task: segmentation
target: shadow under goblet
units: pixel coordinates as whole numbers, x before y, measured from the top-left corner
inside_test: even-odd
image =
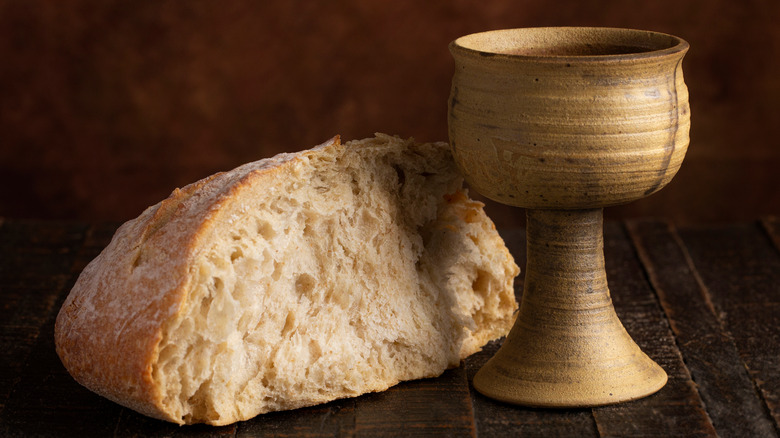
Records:
[[[603,252],[603,208],[640,199],[662,189],[678,171],[688,146],[690,122],[687,89],[683,80],[681,62],[689,46],[683,39],[660,33],[627,29],[566,27],[498,30],[464,36],[449,44],[456,66],[449,103],[449,138],[455,160],[471,188],[498,202],[527,209],[527,261],[524,291],[516,322],[500,349],[474,377],[474,387],[486,396],[511,403],[539,407],[577,407],[596,406],[637,399],[658,391],[667,381],[666,373],[635,344],[617,317],[608,291]]]

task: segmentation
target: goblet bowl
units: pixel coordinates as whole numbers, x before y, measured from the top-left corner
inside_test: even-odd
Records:
[[[494,31],[463,36],[450,44],[456,65],[449,105],[449,135],[453,152],[462,172],[471,186],[483,195],[501,203],[528,208],[597,208],[633,201],[658,191],[670,181],[681,165],[689,142],[690,114],[681,63],[689,44],[677,37],[653,32],[605,28],[532,28]]]

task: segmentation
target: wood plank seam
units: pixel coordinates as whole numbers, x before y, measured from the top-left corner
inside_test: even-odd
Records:
[[[714,303],[710,292],[696,267],[692,258],[688,250],[674,225],[670,223],[668,223],[670,233],[672,237],[677,244],[690,271],[699,288],[702,297],[707,306],[707,310],[709,310],[716,319],[720,326],[722,333],[727,336],[730,342],[734,345],[734,340],[732,334],[728,331],[724,322]]]
[[[115,426],[114,424],[114,429],[112,433],[112,437],[115,438],[119,437],[119,425],[120,427],[122,417],[125,415],[126,408],[123,407],[119,412],[117,416],[117,420]]]
[[[751,419],[765,414],[769,428],[769,434],[734,434],[718,428],[716,432],[724,436],[778,436],[778,423],[771,411],[772,391],[767,395],[760,388],[767,375],[750,373],[750,360],[760,360],[741,350],[734,352],[730,367],[718,370],[722,363],[717,361],[703,362],[716,357],[724,343],[749,340],[736,324],[743,320],[732,315],[730,305],[739,305],[739,290],[749,295],[752,278],[759,274],[769,279],[776,278],[776,272],[766,266],[777,267],[778,245],[771,237],[779,235],[780,225],[776,218],[771,217],[752,222],[748,235],[744,226],[735,229],[741,232],[729,234],[731,244],[724,246],[717,238],[722,234],[714,231],[696,234],[697,228],[675,227],[672,223],[657,221],[639,221],[625,224],[632,245],[617,245],[624,247],[611,260],[636,257],[641,267],[617,283],[629,281],[617,294],[631,296],[630,290],[643,281],[652,293],[646,299],[652,298],[659,307],[656,326],[665,325],[675,333],[668,342],[670,347],[676,349],[681,361],[677,374],[678,389],[660,393],[656,396],[617,407],[602,408],[599,414],[603,421],[608,414],[613,417],[610,421],[624,422],[633,415],[650,416],[665,407],[670,418],[677,418],[670,429],[625,428],[612,430],[613,424],[598,428],[593,408],[579,412],[552,412],[499,405],[478,397],[469,383],[474,367],[488,359],[484,353],[461,364],[462,369],[452,373],[449,379],[409,383],[396,394],[395,404],[404,407],[411,393],[421,388],[429,392],[433,400],[447,394],[435,392],[453,390],[460,395],[460,411],[452,413],[460,420],[462,436],[500,436],[502,432],[508,434],[546,431],[547,435],[557,435],[550,430],[570,433],[588,431],[584,415],[592,422],[593,434],[615,435],[615,431],[656,434],[672,431],[691,425],[694,397],[699,399],[704,410],[697,423],[698,431],[707,436],[702,420],[706,415],[712,421],[718,414],[717,408],[706,404],[703,394],[714,394],[712,384],[719,382],[718,374],[707,374],[702,371],[711,370],[731,374],[743,370],[746,376],[741,394],[754,393],[755,401],[750,410],[751,418],[745,417],[735,428],[751,429]],[[110,237],[106,227],[92,225],[88,227],[63,229],[44,224],[23,227],[21,236],[27,236],[40,244],[41,252],[32,252],[51,259],[49,267],[33,267],[20,273],[26,281],[30,273],[49,280],[32,283],[19,282],[19,293],[46,293],[51,299],[46,307],[36,307],[35,317],[37,333],[30,350],[16,357],[22,359],[25,369],[11,389],[16,394],[7,405],[0,405],[0,416],[9,423],[0,425],[0,429],[13,434],[24,430],[51,433],[58,431],[104,431],[105,436],[119,437],[144,435],[187,436],[256,436],[289,435],[324,436],[336,431],[347,436],[369,435],[380,430],[376,427],[357,430],[355,414],[333,421],[345,409],[350,410],[350,404],[338,403],[313,413],[293,412],[273,418],[263,419],[237,424],[232,428],[181,428],[146,418],[104,400],[76,394],[74,383],[67,380],[62,371],[50,368],[59,365],[52,349],[48,333],[53,329],[53,321],[72,284],[86,262],[94,256]],[[735,269],[725,284],[717,274],[722,267],[716,260],[733,255],[735,262],[743,259],[754,260],[745,268]],[[754,299],[756,306],[761,304],[760,298],[776,303],[776,282],[769,282]],[[738,400],[722,396],[719,401],[720,408],[734,411],[742,416]],[[384,403],[381,397],[351,402],[374,404],[373,411],[377,411]],[[0,230],[17,229],[17,221],[0,219]],[[8,241],[6,247],[10,254],[30,239],[26,238],[16,243]],[[485,421],[483,416],[498,412],[501,423]],[[751,258],[750,252],[759,240],[763,242],[760,254]],[[402,429],[388,429],[389,422],[381,424],[385,434],[401,433]],[[686,335],[677,337],[675,323],[680,324]],[[679,409],[690,409],[692,414],[675,416]],[[683,386],[682,374],[688,372],[690,382]],[[716,353],[695,356],[702,348]],[[748,238],[753,244],[740,246],[740,239]],[[62,252],[60,242],[66,242],[70,252]],[[700,334],[720,332],[714,339]],[[752,307],[743,313],[749,319],[754,311]],[[682,397],[691,386],[695,395]],[[20,389],[31,385],[33,391],[28,394]],[[767,257],[774,260],[769,266],[762,262]],[[82,425],[95,420],[104,425]],[[774,325],[763,324],[763,328],[773,330]],[[627,323],[631,325],[634,314],[629,314]],[[774,308],[762,310],[771,316]],[[456,429],[439,429],[440,434]],[[700,317],[706,317],[707,323],[699,323]],[[612,240],[620,236],[612,230]],[[692,313],[687,312],[697,307],[702,310]],[[757,266],[758,271],[743,270]],[[720,389],[728,394],[733,388]],[[13,330],[6,335],[14,335],[19,331]],[[40,379],[48,375],[45,385]],[[45,364],[41,360],[47,350]],[[743,252],[732,253],[735,247]],[[671,306],[672,313],[663,306]],[[771,367],[759,371],[770,372]],[[758,350],[767,361],[767,355]],[[691,304],[679,306],[689,300]],[[422,429],[409,429],[417,433]],[[694,375],[701,378],[694,382]],[[57,425],[55,421],[66,420]]]
[[[665,369],[669,375],[668,388],[674,383],[675,378],[684,380],[683,384],[692,398],[693,403],[697,406],[697,412],[703,416],[704,422],[701,426],[706,430],[705,434],[716,433],[713,423],[698,387],[693,378],[675,330],[673,321],[669,316],[668,311],[664,304],[664,297],[659,293],[658,282],[654,281],[655,272],[646,252],[638,239],[630,221],[623,221],[621,226],[631,243],[631,249],[638,262],[640,271],[645,283],[649,289],[654,302],[659,312],[660,322],[668,333],[674,346],[673,353],[680,365],[679,375],[675,377],[675,370]]]
[[[672,226],[673,234],[681,248],[687,263],[693,272],[696,279],[706,297],[708,305],[711,307],[721,326],[723,335],[728,337],[731,343],[736,346],[736,342],[732,334],[727,328],[723,312],[718,311],[712,299],[711,294],[705,284],[703,279],[698,271],[687,247],[678,233],[677,228]],[[752,385],[753,390],[760,401],[764,414],[773,419],[775,418],[764,391],[760,388],[759,383],[756,379],[752,377],[753,374],[748,364],[740,352],[741,363]],[[766,223],[761,219],[759,227],[764,231],[776,250],[780,251],[780,242],[770,230],[766,228]],[[775,433],[780,435],[780,424],[775,420],[773,425],[775,429]]]
[[[693,387],[697,394],[705,414],[709,419],[712,422],[707,405],[700,391],[700,387],[694,378],[689,367],[689,360],[684,353],[685,346],[681,345],[675,325],[673,321],[669,316],[669,312],[662,292],[658,286],[658,282],[650,257],[637,233],[635,222],[628,221],[625,225],[638,257],[641,262],[643,271],[648,283],[651,287],[660,307],[663,311],[663,316],[669,328],[674,334],[673,339],[676,347],[681,357],[684,367],[684,371],[687,375],[689,380],[693,383]],[[686,262],[702,292],[704,300],[708,307],[716,317],[722,328],[723,322],[718,318],[711,300],[702,280],[694,268],[690,257],[671,223],[664,221],[678,246],[682,249]]]
[[[654,278],[654,272],[649,263],[649,257],[642,245],[638,240],[636,235],[632,228],[631,222],[627,222],[623,224],[632,242],[636,257],[640,260],[643,274],[647,283],[651,289],[657,305],[661,311],[662,318],[668,331],[674,334],[675,332],[673,323],[668,315],[667,310],[664,305],[664,300],[659,291],[657,284]],[[689,380],[693,383],[693,378],[691,374],[678,338],[675,334],[672,338],[684,366],[684,372]],[[698,390],[698,385],[694,384],[695,388],[705,412],[707,413],[706,407]],[[707,297],[707,301],[711,303]]]
[[[605,227],[604,247],[607,272],[616,310],[628,332],[650,357],[657,361],[667,373],[669,379],[665,387],[656,394],[630,402],[593,409],[599,436],[672,436],[682,434],[694,436],[713,436],[717,433],[706,412],[677,345],[667,317],[652,286],[648,281],[647,274],[623,223],[607,223]]]
[[[729,433],[748,433],[757,436],[771,435],[770,429],[776,429],[766,401],[751,375],[746,362],[739,352],[733,335],[727,330],[723,315],[718,310],[712,298],[712,294],[694,263],[693,259],[675,226],[667,221],[644,222],[632,221],[627,226],[649,280],[657,295],[675,335],[675,341],[707,414],[721,428],[726,428]],[[672,287],[661,278],[657,268],[658,254],[653,257],[648,251],[648,239],[652,239],[653,226],[665,227],[663,231],[672,241],[687,270],[685,275],[693,279],[704,309],[700,309],[704,315],[689,314],[684,307],[680,309],[680,293],[668,295],[666,289]],[[705,329],[710,324],[716,324],[715,328],[708,328],[716,337],[714,342],[721,348],[726,348],[719,357],[730,361],[743,372],[738,375],[732,375],[732,384],[736,384],[734,388],[722,390],[707,369],[717,366],[707,354],[710,350],[699,345],[702,341],[697,330]],[[733,417],[731,410],[724,416],[722,401],[713,396],[723,396],[732,400],[736,399],[763,412],[763,417],[755,418],[750,424],[741,426],[728,419]],[[686,313],[684,320],[676,321],[675,314],[681,311]],[[708,406],[707,400],[719,402],[713,407]],[[699,383],[696,377],[700,373],[705,379]],[[690,320],[696,320],[695,327],[690,326]],[[680,289],[689,290],[683,284],[679,284]]]
[[[465,359],[461,361],[459,367],[461,367],[463,371],[462,374],[461,385],[465,385],[469,399],[467,404],[468,412],[467,414],[471,421],[471,437],[476,438],[479,436],[477,426],[477,422],[475,418],[474,400],[473,393],[473,389],[469,382],[468,373],[466,372],[466,368]]]

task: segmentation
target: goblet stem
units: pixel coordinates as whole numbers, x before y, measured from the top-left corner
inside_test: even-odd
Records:
[[[662,388],[667,379],[665,372],[639,349],[619,321],[611,301],[605,270],[603,250],[603,209],[584,210],[527,210],[527,263],[523,296],[516,323],[500,349],[474,377],[474,386],[480,392],[495,399],[523,405],[545,407],[579,407],[603,405],[640,398],[653,393]]]

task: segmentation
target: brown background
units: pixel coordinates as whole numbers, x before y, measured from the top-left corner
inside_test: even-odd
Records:
[[[446,106],[453,66],[446,44],[462,34],[497,28],[558,25],[586,25],[641,28],[671,33],[689,40],[692,48],[683,64],[692,104],[692,143],[682,170],[668,187],[647,199],[607,210],[608,218],[663,216],[682,223],[740,221],[780,212],[780,26],[780,4],[777,0],[541,1],[283,1],[249,2],[182,1],[174,2],[26,1],[0,0],[0,216],[15,218],[50,218],[88,220],[128,220],[169,194],[171,190],[218,171],[280,152],[305,149],[340,133],[343,139],[365,138],[379,131],[425,141],[446,140]],[[489,211],[501,227],[516,223],[519,211],[490,204]]]

